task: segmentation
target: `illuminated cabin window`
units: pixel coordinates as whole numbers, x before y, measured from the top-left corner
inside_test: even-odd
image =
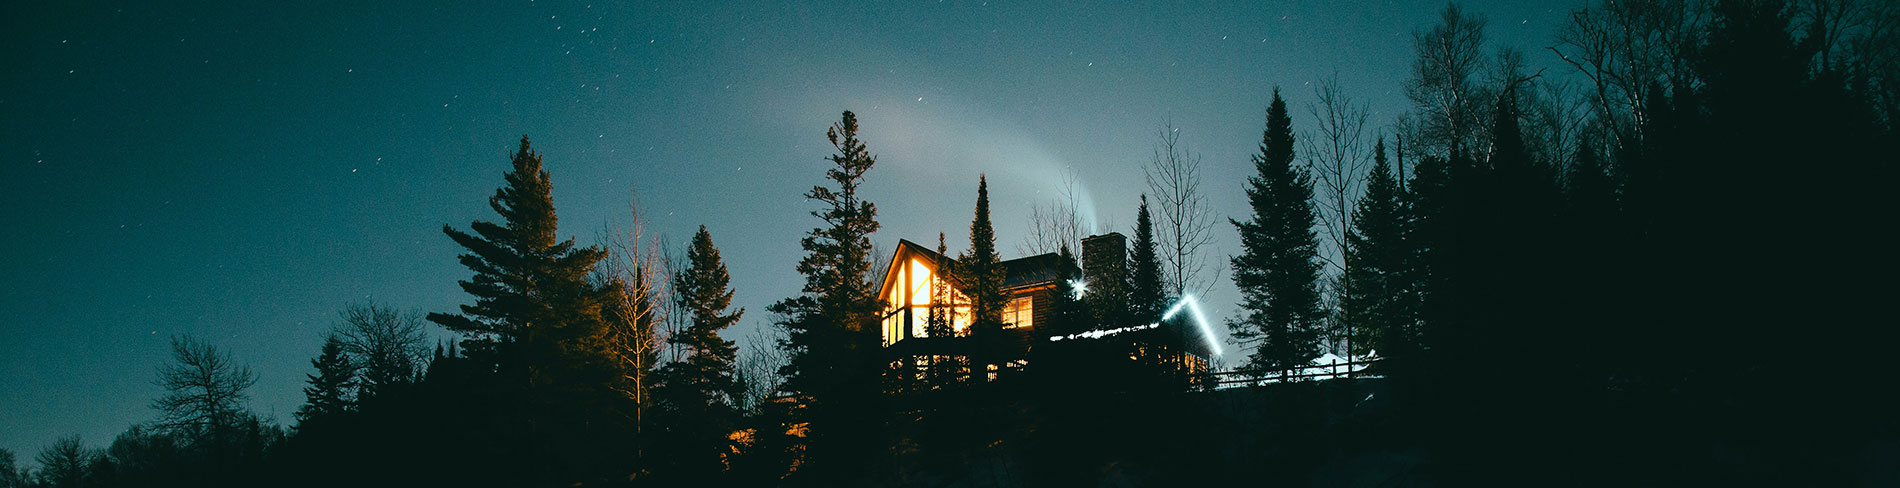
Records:
[[[888,346],[901,339],[902,325],[905,319],[902,309],[904,286],[893,286],[887,301],[889,305],[886,311],[882,329],[883,345]],[[899,284],[906,283],[905,269],[899,267],[893,280]]]
[[[927,306],[931,304],[932,294],[935,276],[931,269],[922,261],[913,259],[908,267],[910,275],[909,285],[911,289],[910,295],[911,297],[910,304],[914,306]]]
[[[1018,297],[1009,301],[1002,314],[1005,329],[1026,328],[1033,328],[1033,301],[1031,297]]]
[[[886,299],[888,306],[883,324],[884,345],[888,346],[906,338],[930,337],[928,326],[933,312],[950,323],[953,336],[968,336],[971,315],[969,301],[949,283],[942,280],[926,260],[912,259],[907,265],[899,267],[893,277],[893,285]]]

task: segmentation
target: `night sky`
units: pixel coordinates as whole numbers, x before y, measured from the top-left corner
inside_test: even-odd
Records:
[[[1369,103],[1381,129],[1408,107],[1400,86],[1410,69],[1412,32],[1435,23],[1441,2],[1239,1],[1192,11],[1169,1],[1053,8],[1005,2],[903,2],[899,5],[839,6],[835,2],[624,6],[584,2],[511,0],[406,2],[6,2],[0,11],[0,253],[0,445],[27,459],[58,437],[74,434],[98,448],[132,424],[151,420],[157,367],[168,359],[168,338],[187,333],[226,349],[259,374],[250,407],[288,426],[322,335],[345,305],[367,299],[418,311],[449,311],[468,300],[455,283],[470,276],[441,227],[497,218],[486,206],[521,135],[529,135],[552,173],[563,235],[588,243],[607,225],[623,225],[636,187],[645,224],[680,245],[703,223],[719,245],[746,316],[728,337],[744,336],[771,319],[764,306],[798,291],[799,238],[818,223],[802,193],[821,180],[831,150],[823,134],[843,110],[854,110],[877,161],[863,191],[879,209],[876,244],[887,249],[901,238],[927,243],[946,231],[953,251],[965,248],[978,173],[988,173],[1002,257],[1017,258],[1031,205],[1053,199],[1064,169],[1078,171],[1098,232],[1128,231],[1157,129],[1170,119],[1204,161],[1204,186],[1220,221],[1211,259],[1221,269],[1239,246],[1226,217],[1245,215],[1243,191],[1273,86],[1283,87],[1298,131],[1308,130],[1312,83],[1336,72],[1349,95]],[[1467,2],[1466,8],[1489,17],[1489,44],[1525,50],[1533,69],[1558,64],[1544,48],[1575,2]],[[1206,300],[1211,315],[1225,318],[1238,298],[1224,277]]]

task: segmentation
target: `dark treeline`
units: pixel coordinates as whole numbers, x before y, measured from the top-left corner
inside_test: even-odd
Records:
[[[880,352],[876,206],[859,192],[877,161],[850,111],[826,132],[833,165],[807,193],[817,225],[801,239],[803,291],[767,307],[774,328],[745,352],[724,334],[743,318],[712,231],[702,226],[679,256],[634,228],[589,247],[558,239],[550,175],[525,136],[489,205],[499,219],[443,229],[462,248],[471,305],[425,315],[371,302],[347,307],[315,356],[293,427],[279,426],[244,407],[255,375],[209,344],[179,337],[157,379],[156,420],[133,427],[99,450],[64,439],[27,460],[0,450],[0,488],[32,486],[1050,486],[1220,483],[1389,486],[1490,484],[1643,485],[1842,485],[1895,482],[1900,426],[1891,412],[1893,321],[1877,311],[1895,262],[1879,231],[1890,218],[1900,111],[1900,8],[1887,1],[1608,1],[1576,12],[1553,44],[1533,54],[1484,45],[1485,18],[1453,6],[1416,34],[1405,116],[1360,143],[1338,144],[1351,104],[1324,103],[1303,121],[1274,90],[1246,193],[1249,209],[1230,219],[1243,247],[1227,261],[1243,301],[1227,325],[1249,354],[1230,354],[1240,374],[1270,380],[1330,352],[1373,361],[1368,378],[1214,391],[1205,377],[1153,350],[1031,349],[1031,369],[968,370],[983,357],[898,365]],[[1127,274],[1076,288],[1081,249],[1059,246],[1061,280],[1044,326],[1059,333],[1153,323],[1190,290],[1186,249],[1160,238],[1146,196],[1140,198]],[[986,181],[978,180],[969,248],[942,270],[960,278],[978,343],[1000,337],[1006,300]],[[1577,82],[1523,68],[1530,55],[1549,57]],[[949,335],[951,318],[931,300],[930,335]],[[427,323],[455,332],[456,342],[430,345]]]

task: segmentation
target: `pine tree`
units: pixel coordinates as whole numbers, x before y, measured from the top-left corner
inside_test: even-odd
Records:
[[[1079,332],[1089,329],[1091,317],[1085,303],[1081,299],[1084,291],[1077,287],[1080,278],[1080,269],[1073,251],[1065,244],[1059,248],[1058,282],[1057,289],[1050,296],[1052,310],[1049,316],[1048,331],[1054,334],[1065,334]]]
[[[600,312],[609,291],[592,285],[586,279],[606,252],[596,247],[575,247],[574,240],[559,241],[550,175],[524,135],[518,150],[511,155],[512,170],[503,176],[507,184],[489,198],[490,207],[504,219],[501,225],[481,220],[471,223],[472,235],[445,225],[442,231],[469,252],[459,258],[476,276],[459,284],[476,299],[475,305],[462,305],[460,314],[430,313],[428,319],[465,336],[463,346],[470,358],[491,364],[517,387],[535,388],[552,384],[584,385],[594,378],[583,375],[580,367],[594,360],[585,354],[597,351],[583,345],[597,338],[601,330]]]
[[[1560,360],[1558,350],[1570,346],[1562,340],[1571,334],[1557,331],[1551,325],[1552,290],[1563,283],[1555,279],[1556,272],[1550,250],[1555,246],[1555,222],[1561,210],[1562,198],[1553,169],[1531,156],[1522,135],[1513,89],[1507,89],[1496,105],[1492,134],[1493,148],[1488,175],[1479,174],[1477,197],[1482,199],[1468,211],[1472,228],[1461,231],[1474,243],[1467,267],[1477,272],[1468,287],[1474,292],[1471,310],[1488,310],[1469,318],[1476,325],[1469,338],[1478,344],[1470,359],[1495,358],[1494,353],[1526,353],[1543,349],[1537,360]]]
[[[428,319],[462,335],[463,348],[473,370],[484,372],[478,399],[455,407],[477,409],[475,417],[494,424],[468,427],[496,433],[489,447],[469,450],[500,458],[462,459],[475,465],[506,461],[517,468],[496,473],[498,483],[519,485],[563,483],[586,477],[624,475],[618,453],[629,441],[621,418],[602,415],[620,402],[610,388],[616,376],[602,315],[615,290],[588,280],[606,252],[598,247],[577,247],[572,239],[558,241],[550,175],[525,136],[511,158],[512,170],[504,174],[505,184],[489,200],[490,206],[503,220],[500,224],[477,220],[471,224],[472,235],[444,225],[443,232],[468,251],[459,258],[475,275],[459,284],[476,302],[462,307],[460,314],[430,313]]]
[[[1450,284],[1457,267],[1449,264],[1459,251],[1456,224],[1459,216],[1453,210],[1460,197],[1452,177],[1454,166],[1468,166],[1464,160],[1450,161],[1440,156],[1426,156],[1414,166],[1410,183],[1402,194],[1407,224],[1403,238],[1406,263],[1401,274],[1405,295],[1400,295],[1412,312],[1407,322],[1415,326],[1413,337],[1421,347],[1429,347],[1439,340],[1432,326],[1447,320],[1452,315],[1451,298],[1457,295]]]
[[[932,281],[931,304],[925,326],[925,334],[930,337],[950,337],[954,332],[954,306],[951,285],[954,279],[955,273],[953,262],[948,256],[946,235],[940,231],[938,245],[936,250],[940,259],[936,264],[938,279]]]
[[[345,353],[343,341],[334,335],[327,335],[319,356],[311,361],[317,373],[307,375],[307,385],[303,390],[306,396],[306,403],[297,411],[296,415],[300,423],[308,425],[320,419],[329,418],[347,411],[351,408],[350,392],[356,383],[356,368]],[[441,352],[438,346],[437,355]]]
[[[729,310],[734,293],[729,287],[729,274],[706,228],[702,225],[694,237],[687,254],[688,267],[674,278],[675,297],[680,307],[691,315],[691,325],[667,340],[674,346],[688,352],[683,360],[665,365],[659,372],[660,383],[653,393],[666,417],[659,425],[670,430],[670,466],[684,476],[707,476],[723,471],[722,459],[734,451],[728,434],[736,428],[739,418],[737,401],[744,393],[744,385],[739,381],[735,367],[737,350],[735,343],[720,337],[719,332],[738,322],[745,310]]]
[[[957,259],[957,274],[963,283],[965,295],[971,300],[972,326],[974,335],[984,344],[997,340],[1002,326],[1001,316],[1008,299],[1002,287],[1006,276],[996,249],[994,232],[990,219],[986,178],[980,175],[978,193],[970,234],[971,248]],[[986,368],[990,359],[979,355],[973,363],[977,368]]]
[[[949,258],[945,233],[940,232],[937,250],[938,260],[936,268],[938,273],[937,279],[932,280],[930,293],[931,303],[924,327],[926,337],[950,337],[954,335],[955,307],[956,293],[952,285],[956,273],[953,261]],[[968,359],[950,355],[938,355],[930,358],[922,388],[927,389],[952,387],[957,382],[962,362]]]
[[[1258,174],[1249,178],[1247,193],[1253,216],[1248,222],[1229,219],[1241,233],[1243,253],[1231,259],[1234,280],[1243,297],[1241,315],[1228,323],[1236,338],[1259,346],[1249,359],[1249,367],[1270,370],[1285,370],[1305,365],[1318,355],[1318,334],[1325,316],[1319,305],[1319,263],[1311,176],[1294,165],[1294,137],[1285,105],[1276,88],[1269,110],[1260,154],[1252,158]]]
[[[1595,330],[1570,341],[1575,349],[1588,352],[1578,358],[1593,364],[1593,371],[1609,371],[1613,368],[1629,368],[1643,360],[1628,353],[1630,348],[1621,344],[1625,338],[1643,335],[1637,320],[1618,320],[1618,316],[1634,305],[1629,286],[1623,282],[1638,272],[1630,266],[1639,258],[1632,254],[1615,183],[1601,158],[1588,141],[1579,146],[1565,179],[1565,231],[1559,244],[1569,279],[1563,280],[1565,292],[1560,306],[1569,312],[1559,319],[1570,330]]]
[[[1352,229],[1347,235],[1346,291],[1341,298],[1342,314],[1354,333],[1355,355],[1376,351],[1387,357],[1409,350],[1412,344],[1409,310],[1405,308],[1407,292],[1404,273],[1408,263],[1405,238],[1405,211],[1396,177],[1388,163],[1382,138],[1375,145],[1374,164],[1368,176],[1365,192],[1356,206]]]
[[[805,197],[823,204],[823,210],[811,212],[828,226],[812,229],[800,244],[807,253],[796,269],[807,278],[801,295],[774,303],[768,310],[780,317],[777,323],[788,331],[781,345],[790,360],[780,371],[787,376],[784,388],[800,397],[803,405],[793,413],[807,428],[805,459],[797,474],[816,483],[871,476],[862,469],[868,458],[877,452],[883,423],[877,415],[880,392],[877,328],[865,326],[874,322],[879,305],[870,275],[872,246],[868,236],[878,229],[875,204],[861,199],[857,189],[876,160],[857,137],[858,121],[849,110],[827,132],[827,138],[838,152],[827,159],[837,166],[825,172],[835,187],[815,186]]]
[[[1080,340],[1064,340],[1030,349],[1030,363],[1036,365],[1029,370],[1038,378],[1039,389],[1061,402],[1078,401],[1081,394],[1098,393],[1120,387],[1121,378],[1104,374],[1098,353],[1106,351],[1098,341]],[[1048,294],[1048,309],[1045,313],[1045,320],[1036,325],[1039,334],[1046,333],[1053,336],[1064,336],[1097,328],[1093,312],[1085,300],[1083,290],[1077,286],[1082,278],[1077,258],[1065,243],[1058,248],[1057,278],[1054,289]]]
[[[1138,210],[1133,249],[1131,253],[1130,295],[1130,307],[1136,323],[1146,323],[1158,320],[1166,305],[1156,240],[1147,198],[1143,194]]]
[[[1564,178],[1567,209],[1575,220],[1585,223],[1594,230],[1610,231],[1611,222],[1618,220],[1619,206],[1616,186],[1602,157],[1587,142],[1579,145],[1574,160]]]

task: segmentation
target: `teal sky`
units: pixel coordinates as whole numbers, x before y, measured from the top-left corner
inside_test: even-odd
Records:
[[[708,2],[704,4],[445,0],[313,2],[8,2],[0,10],[0,229],[0,445],[26,459],[58,437],[75,434],[97,448],[132,424],[150,421],[156,368],[167,359],[167,338],[188,333],[228,350],[260,374],[250,407],[288,425],[322,335],[344,305],[368,299],[417,311],[448,311],[467,300],[454,282],[469,276],[440,227],[495,217],[485,206],[520,135],[529,134],[553,175],[563,234],[590,243],[605,225],[624,224],[635,187],[647,227],[681,244],[705,224],[727,260],[745,320],[734,336],[770,321],[764,305],[797,292],[798,237],[817,224],[801,194],[823,178],[826,128],[846,109],[859,113],[863,138],[880,158],[864,189],[879,210],[878,246],[948,234],[952,250],[964,248],[978,173],[989,174],[999,245],[1011,259],[1027,228],[1029,206],[1052,199],[1063,171],[1077,171],[1102,230],[1128,231],[1157,129],[1170,119],[1204,161],[1204,186],[1220,222],[1211,260],[1223,269],[1238,240],[1225,218],[1245,214],[1243,184],[1273,87],[1282,87],[1302,131],[1313,82],[1337,73],[1348,94],[1369,104],[1381,129],[1408,106],[1400,87],[1410,68],[1411,33],[1434,22],[1441,3],[1392,1],[1090,2],[1061,7],[1013,2]],[[1557,66],[1543,48],[1574,2],[1467,2],[1490,20],[1489,44],[1523,49],[1534,66]],[[1237,297],[1224,279],[1205,300],[1211,315],[1225,319]]]

